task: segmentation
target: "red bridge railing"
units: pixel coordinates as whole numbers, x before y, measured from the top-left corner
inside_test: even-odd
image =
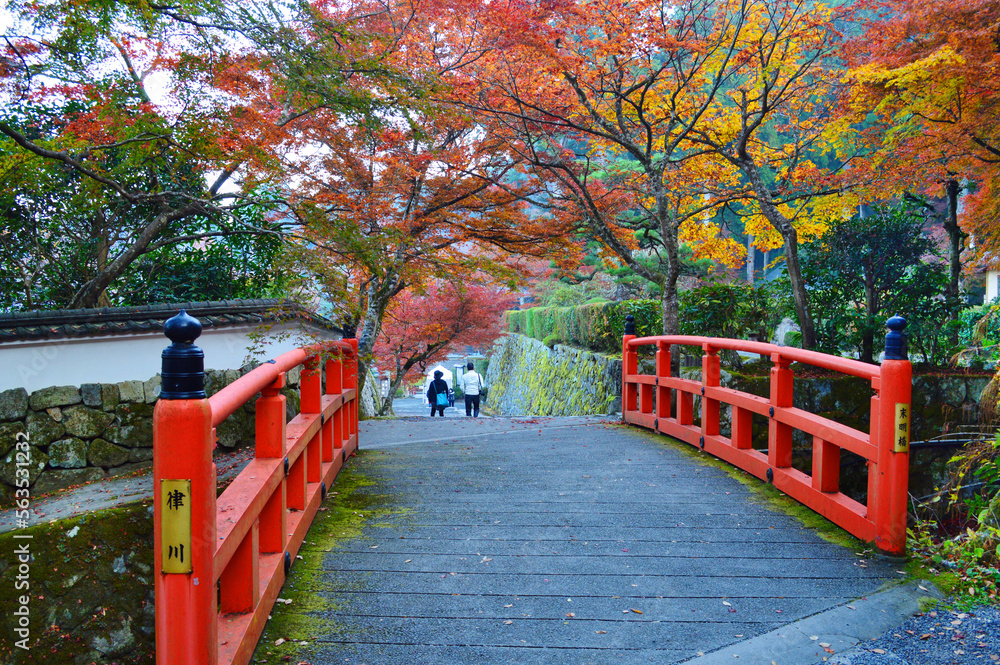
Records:
[[[886,344],[886,360],[879,366],[810,351],[750,341],[689,336],[636,337],[627,324],[623,344],[623,420],[684,441],[772,483],[779,489],[864,541],[873,541],[879,551],[896,556],[905,554],[909,451],[909,421],[912,374],[905,352],[904,319],[892,317]],[[872,390],[869,433],[863,432],[793,406],[793,362],[799,362],[869,380]],[[720,350],[726,349],[769,356],[772,362],[769,397],[763,397],[720,386]],[[867,504],[861,504],[840,491],[840,450],[847,450],[866,459],[868,468]],[[701,381],[671,376],[671,345],[699,346],[703,350]],[[792,467],[793,429],[813,436],[811,475]],[[752,448],[752,420],[754,413],[768,419],[768,446],[766,452]],[[638,374],[637,353],[642,346],[655,346],[655,374]],[[730,406],[731,436],[720,434],[720,405]],[[700,425],[694,425],[694,396],[700,396]]]
[[[165,333],[174,343],[163,352],[162,392],[154,413],[155,620],[157,665],[242,665],[249,661],[283,582],[328,488],[349,456],[358,447],[357,342],[351,339],[294,350],[265,363],[207,399],[203,390],[203,352],[192,344],[202,330],[199,322],[183,312],[166,323]],[[258,394],[255,404],[255,457],[218,498],[212,453],[215,443],[215,427]],[[278,392],[286,385],[286,372],[301,365],[301,413],[286,422],[286,397]],[[325,362],[326,386],[322,388],[320,362]]]

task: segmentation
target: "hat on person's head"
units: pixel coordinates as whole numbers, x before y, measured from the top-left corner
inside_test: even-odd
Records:
[[[437,379],[443,377],[443,372],[440,370],[436,370],[434,373],[434,378]]]

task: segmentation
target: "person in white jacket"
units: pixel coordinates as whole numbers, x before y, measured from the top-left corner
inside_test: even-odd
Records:
[[[483,383],[481,375],[474,371],[474,364],[471,362],[467,362],[467,371],[462,377],[461,381],[463,390],[465,397],[465,407],[467,416],[471,416],[478,417],[480,406],[480,395],[483,387]]]

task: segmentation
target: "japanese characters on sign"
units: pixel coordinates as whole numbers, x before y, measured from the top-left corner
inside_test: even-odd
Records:
[[[192,571],[191,554],[191,481],[187,479],[161,479],[161,569],[163,573],[188,573]]]
[[[910,403],[895,403],[894,452],[900,452],[904,453],[909,451],[910,437]]]

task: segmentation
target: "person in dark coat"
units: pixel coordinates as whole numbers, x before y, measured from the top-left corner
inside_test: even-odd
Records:
[[[442,371],[438,370],[434,372],[434,379],[431,381],[427,391],[427,396],[431,409],[431,417],[434,417],[436,411],[442,417],[444,417],[444,410],[448,404],[448,386],[445,380],[442,379],[443,375]],[[438,398],[439,393],[445,397],[443,404],[439,403]]]

